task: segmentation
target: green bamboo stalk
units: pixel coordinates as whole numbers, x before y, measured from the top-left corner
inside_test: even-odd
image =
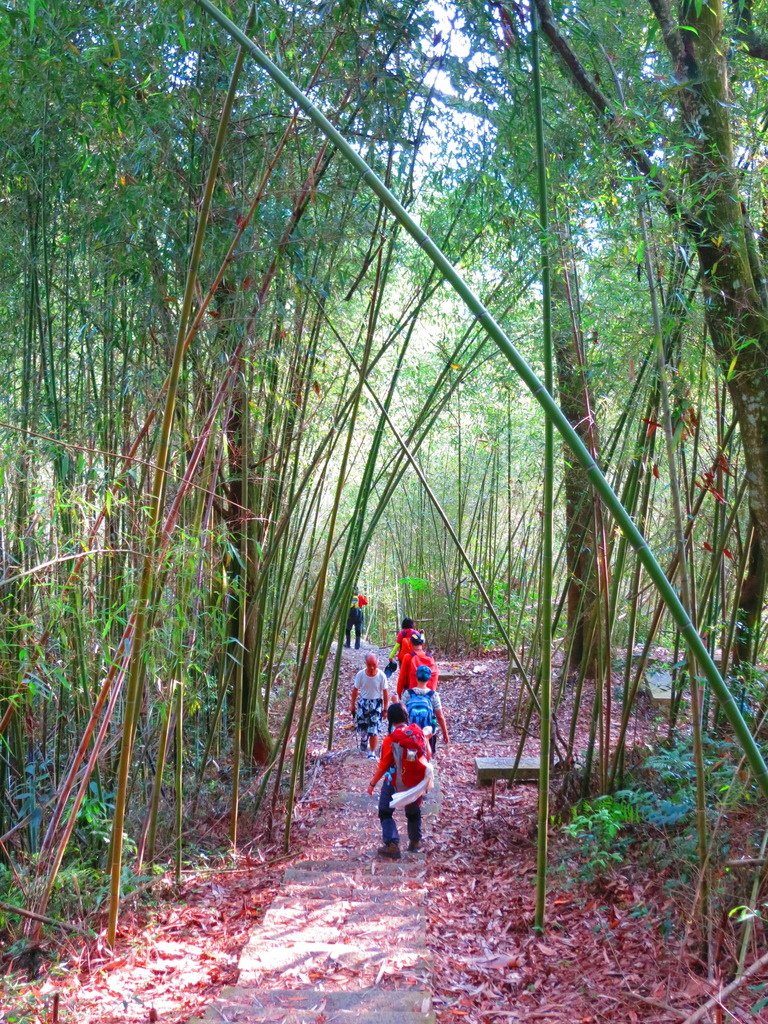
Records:
[[[682,603],[689,614],[694,614],[692,591],[686,553],[686,542],[669,393],[662,325],[655,284],[655,277],[645,210],[640,206],[639,213],[641,233],[644,243],[644,262],[652,310],[658,357],[658,377],[675,533]],[[694,757],[696,770],[697,826],[700,870],[702,874],[702,918],[704,926],[709,928],[707,869],[707,834],[705,772],[702,739],[702,729],[699,682],[696,671],[696,654],[689,645],[689,672]],[[708,968],[711,968],[711,943],[708,942]],[[700,640],[702,650],[707,649]]]
[[[174,685],[175,695],[175,769],[174,773],[175,787],[175,829],[174,861],[176,885],[180,885],[182,880],[183,827],[184,795],[183,785],[184,735],[184,680],[175,680]]]
[[[333,143],[348,162],[353,166],[435,265],[484,328],[542,408],[589,476],[593,486],[638,554],[718,698],[754,773],[757,783],[764,795],[768,796],[768,767],[733,697],[710,656],[677,593],[650,548],[605,477],[545,386],[490,313],[439,248],[410,215],[359,154],[319,110],[241,29],[209,0],[194,0],[234,39],[247,50],[258,64]]]
[[[232,849],[236,852],[239,812],[242,741],[245,730],[243,714],[244,673],[246,657],[247,579],[247,538],[244,530],[241,539],[241,561],[239,577],[240,584],[238,598],[238,642],[237,661],[234,672],[234,691],[232,737],[233,746],[232,755],[232,786],[230,812],[230,829],[229,836]],[[243,475],[247,477],[247,453],[243,460]]]
[[[546,415],[544,440],[545,444],[544,465],[542,533],[542,583],[540,609],[541,631],[540,676],[540,750],[537,839],[537,860],[534,925],[539,931],[544,929],[546,905],[549,804],[549,784],[551,749],[552,597],[553,515],[554,437],[552,417]],[[551,318],[551,282],[548,232],[549,222],[539,39],[540,26],[537,7],[531,4],[531,51],[534,103],[540,243],[541,247],[542,319],[544,385],[550,397],[553,393],[553,344]]]
[[[137,864],[139,871],[143,862],[145,849],[147,861],[151,864],[154,860],[156,833],[163,778],[167,755],[169,734],[171,722],[171,703],[174,683],[171,684],[168,703],[161,705],[161,721],[154,781],[152,790],[150,806],[147,819],[146,844],[141,843],[137,852]]]
[[[156,577],[160,527],[176,402],[185,349],[185,340],[190,317],[207,224],[221,156],[240,75],[245,59],[245,49],[240,47],[219,122],[189,265],[161,427],[147,525],[147,542],[136,607],[136,614],[121,745],[110,851],[110,895],[107,930],[107,943],[114,946],[119,912],[122,865],[123,831],[127,807],[128,785],[133,744],[143,690],[143,647],[151,615],[150,606]]]

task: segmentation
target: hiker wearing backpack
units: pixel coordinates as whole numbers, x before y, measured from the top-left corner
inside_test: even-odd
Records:
[[[388,719],[394,730],[384,739],[378,765],[367,791],[372,796],[379,780],[383,779],[378,808],[378,814],[382,829],[383,844],[378,851],[379,856],[391,859],[401,859],[399,834],[390,804],[394,796],[424,783],[431,756],[429,746],[420,727],[407,721],[407,713],[401,703],[389,707]],[[410,853],[417,852],[421,845],[421,804],[424,796],[420,796],[405,806]]]
[[[429,682],[429,687],[432,691],[437,689],[439,681],[439,673],[434,658],[425,652],[425,638],[423,633],[416,631],[409,637],[413,652],[405,657],[398,676],[397,687],[398,698],[402,698],[404,691],[416,686],[416,673],[418,668],[423,665],[431,668],[431,676]]]
[[[398,669],[402,670],[403,660],[414,652],[411,643],[411,636],[418,631],[413,620],[406,616],[402,621],[401,628],[396,637],[396,641],[389,656],[389,660],[385,670],[388,678]]]
[[[353,627],[355,632],[355,649],[360,649],[363,624],[363,613],[362,609],[368,604],[368,600],[362,593],[356,593],[350,600],[350,604],[345,629],[345,645],[348,649],[351,645],[351,634]]]
[[[444,743],[449,744],[449,736],[446,720],[443,712],[440,694],[428,688],[432,673],[428,665],[420,665],[416,671],[417,686],[405,690],[402,696],[402,701],[407,713],[409,722],[418,725],[428,737],[432,754],[435,754],[437,739],[437,726],[439,725]]]
[[[376,655],[370,653],[366,658],[365,668],[357,673],[354,680],[351,695],[351,715],[355,722],[361,752],[367,752],[370,759],[376,759],[376,747],[382,719],[387,713],[389,697],[387,680],[383,672],[379,669]]]

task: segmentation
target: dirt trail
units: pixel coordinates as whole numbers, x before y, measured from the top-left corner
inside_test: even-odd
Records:
[[[200,1021],[239,1024],[276,1021],[292,1024],[322,1024],[327,1021],[378,1024],[428,1024],[435,1018],[431,1008],[432,959],[427,947],[426,920],[426,853],[404,853],[400,862],[387,862],[376,856],[378,834],[377,800],[365,792],[374,765],[353,747],[340,755],[342,786],[334,793],[311,833],[305,854],[285,870],[278,894],[241,954],[238,986],[223,990]],[[436,788],[425,801],[425,830],[430,831],[430,817],[439,808],[440,798]],[[372,648],[345,654],[345,663],[354,662]]]

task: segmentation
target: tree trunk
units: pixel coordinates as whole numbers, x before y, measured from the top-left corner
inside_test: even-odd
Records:
[[[567,37],[558,29],[548,0],[536,0],[546,37],[574,83],[590,101],[598,115],[607,121],[612,135],[669,214],[683,223],[695,246],[701,271],[706,320],[714,351],[722,369],[738,421],[744,454],[751,521],[754,534],[752,552],[739,600],[740,636],[749,641],[761,614],[766,588],[766,553],[768,549],[768,305],[765,272],[751,229],[746,222],[735,164],[731,119],[734,106],[729,85],[728,58],[733,46],[725,33],[721,0],[683,2],[679,26],[668,0],[649,0],[673,63],[678,89],[683,140],[670,139],[666,148],[666,160],[678,161],[674,176],[686,178],[686,207],[665,179],[664,171],[652,163],[646,151],[631,138],[596,79],[582,64]],[[752,643],[741,645],[737,658],[751,652]]]
[[[568,673],[579,671],[585,656],[590,658],[585,670],[587,676],[595,677],[595,643],[587,649],[597,606],[598,583],[594,528],[593,499],[587,474],[575,461],[568,447],[563,446],[564,484],[566,499],[566,555],[568,582],[566,607],[570,657],[564,671]],[[573,304],[574,284],[564,259],[560,259],[552,277],[553,321],[553,340],[558,386],[558,397],[562,411],[587,446],[591,448],[590,421],[590,404],[587,397],[578,321]]]
[[[682,32],[680,70],[685,69],[688,78],[682,108],[691,143],[691,177],[701,191],[694,211],[699,222],[696,240],[709,330],[715,352],[720,361],[739,424],[746,466],[753,538],[746,576],[739,597],[738,661],[751,658],[751,637],[761,614],[766,584],[765,553],[768,548],[768,318],[764,300],[764,272],[745,219],[734,161],[730,113],[732,102],[727,63],[729,41],[725,38],[721,0],[712,0],[696,11],[696,4],[690,3],[683,24],[694,30]]]

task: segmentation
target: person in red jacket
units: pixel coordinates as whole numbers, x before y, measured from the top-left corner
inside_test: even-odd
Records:
[[[415,621],[408,617],[404,617],[402,621],[401,628],[396,637],[396,641],[389,655],[389,662],[387,668],[393,672],[397,668],[401,669],[405,657],[412,653],[411,638],[413,634],[420,631],[416,628]]]
[[[399,833],[389,804],[394,794],[417,784],[423,778],[424,770],[423,765],[429,761],[432,753],[420,726],[408,723],[408,714],[401,703],[389,706],[388,721],[393,730],[384,739],[378,765],[366,792],[373,797],[375,785],[383,778],[378,808],[378,814],[382,829],[383,845],[378,851],[380,856],[392,859],[401,859]],[[421,805],[423,796],[405,807],[410,852],[417,852],[421,845]],[[409,730],[408,742],[415,738],[422,751],[419,757],[408,763],[401,760],[402,778],[397,778],[398,768],[394,747],[400,744],[401,750],[405,741],[403,730]],[[409,769],[414,773],[410,776]]]
[[[407,689],[411,689],[417,685],[416,671],[420,665],[427,665],[431,670],[431,675],[428,686],[432,690],[436,690],[439,683],[439,673],[434,659],[424,651],[425,638],[421,632],[415,632],[409,637],[414,653],[405,657],[398,676],[397,685],[398,698],[402,697],[403,692]]]

